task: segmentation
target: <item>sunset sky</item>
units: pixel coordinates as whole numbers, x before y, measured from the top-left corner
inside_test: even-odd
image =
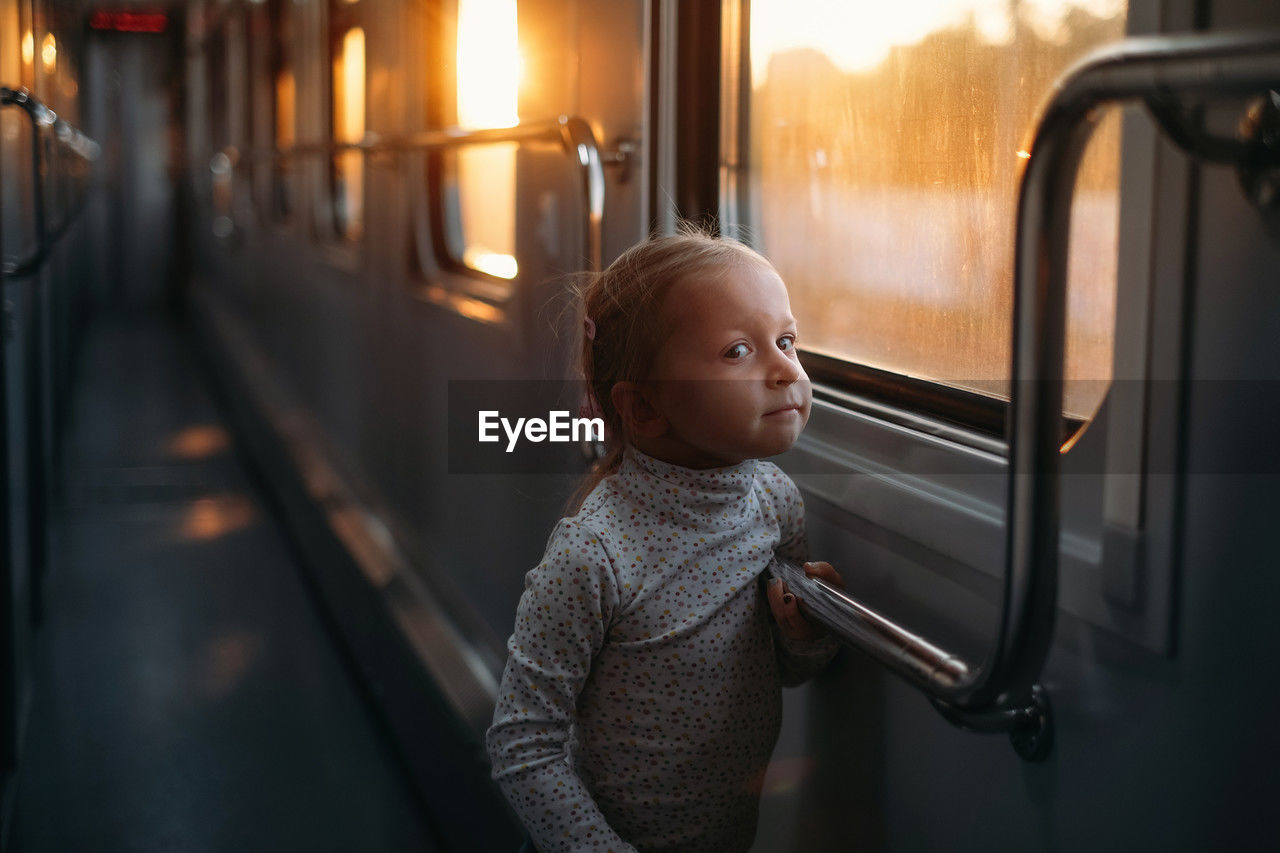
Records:
[[[993,42],[1004,42],[1011,33],[1012,10],[1019,7],[1042,37],[1053,38],[1066,14],[1073,8],[1081,8],[1098,17],[1111,17],[1125,8],[1126,0],[894,0],[880,4],[850,3],[845,0],[751,0],[751,48],[754,80],[763,82],[771,54],[801,47],[817,48],[846,72],[870,68],[883,60],[893,46],[914,44],[934,30],[963,23],[970,15],[983,36]]]

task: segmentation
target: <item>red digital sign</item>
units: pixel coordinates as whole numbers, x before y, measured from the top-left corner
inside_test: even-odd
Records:
[[[121,32],[144,33],[163,33],[168,25],[167,15],[159,12],[117,11],[97,10],[91,16],[89,21],[91,29]]]

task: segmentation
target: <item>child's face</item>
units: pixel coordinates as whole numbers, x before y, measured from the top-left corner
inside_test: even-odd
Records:
[[[746,261],[718,274],[697,277],[674,285],[663,306],[671,333],[657,354],[647,396],[669,424],[659,448],[666,461],[694,468],[722,467],[749,459],[773,456],[791,448],[808,420],[811,403],[811,387],[795,348],[797,330],[784,283],[772,268]]]

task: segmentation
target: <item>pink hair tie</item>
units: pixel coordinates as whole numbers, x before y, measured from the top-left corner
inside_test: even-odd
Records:
[[[596,336],[596,327],[592,319],[588,316],[584,316],[584,324],[586,336],[590,340],[594,340]]]

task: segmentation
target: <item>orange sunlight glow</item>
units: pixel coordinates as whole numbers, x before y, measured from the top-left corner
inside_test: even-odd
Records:
[[[345,142],[359,142],[365,134],[365,72],[366,68],[365,35],[362,28],[354,27],[344,33],[340,54],[334,60],[333,74],[335,138]],[[364,163],[362,153],[355,151],[344,151],[337,156],[337,165],[342,178],[342,200],[346,213],[344,227],[346,236],[354,239],[360,235],[363,219],[362,215]]]
[[[52,33],[48,33],[42,41],[41,56],[43,66],[46,73],[52,74],[56,70],[57,56],[57,45],[55,37]]]
[[[512,127],[518,124],[518,96],[523,67],[519,46],[516,0],[459,0],[457,26],[457,125],[466,128]],[[516,144],[501,143],[458,152],[457,167],[464,247],[462,261],[467,267],[508,280],[518,275],[515,245]]]
[[[198,424],[186,428],[173,436],[167,444],[167,453],[180,459],[193,460],[203,459],[229,449],[230,439],[225,429],[213,424]]]
[[[1008,394],[1013,282],[1013,237],[1020,176],[1034,152],[1029,144],[1040,105],[1062,71],[1083,52],[1125,37],[1127,0],[898,0],[880,5],[834,0],[752,0],[749,6],[750,102],[747,222],[787,283],[793,308],[810,348],[824,354],[997,397]],[[1119,248],[1120,118],[1114,111],[1101,121],[1077,174],[1072,214],[1064,409],[1084,419],[1096,411],[1111,380]]]
[[[335,74],[340,76],[340,98],[341,114],[339,118],[343,141],[356,142],[364,136],[365,128],[365,36],[362,28],[356,27],[347,31],[344,36],[341,57],[335,68]]]
[[[1011,5],[1010,0],[899,0],[886,4],[851,3],[846,0],[765,0],[751,4],[751,33],[752,77],[758,82],[766,79],[769,60],[776,53],[807,47],[818,50],[844,71],[869,70],[885,59],[893,47],[914,44],[938,29],[972,23],[989,44],[1006,44],[1012,39],[1014,25],[1010,13],[1015,6],[1033,28],[1046,37],[1057,39],[1063,34],[1066,15],[1075,7],[1101,17],[1110,17],[1125,7],[1126,0],[1019,0]]]
[[[463,263],[473,268],[497,277],[510,280],[515,278],[518,272],[518,263],[513,255],[482,251],[469,246],[464,252]]]
[[[282,148],[287,148],[293,146],[295,139],[295,83],[292,71],[284,70],[277,75],[276,82],[277,107],[276,124],[276,135],[277,145]]]
[[[523,69],[518,40],[516,0],[460,0],[458,7],[457,44],[457,123],[466,128],[509,127],[518,124],[518,91]]]

